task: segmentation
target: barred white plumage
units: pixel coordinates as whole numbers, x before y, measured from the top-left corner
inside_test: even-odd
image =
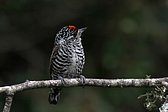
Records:
[[[70,25],[62,28],[57,34],[55,38],[54,46],[50,59],[50,63],[49,67],[50,73],[50,78],[53,79],[72,78],[76,78],[82,76],[82,71],[85,61],[85,57],[82,44],[81,41],[81,36],[82,32],[87,28],[83,28],[79,29],[75,26]],[[50,104],[57,104],[60,94],[61,88],[51,88],[48,99]]]

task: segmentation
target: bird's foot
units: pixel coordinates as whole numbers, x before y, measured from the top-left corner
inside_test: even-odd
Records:
[[[65,81],[63,77],[59,76],[58,79],[61,80],[62,85],[65,85]]]
[[[85,77],[86,76],[80,75],[79,77],[82,85],[85,85],[86,80]]]

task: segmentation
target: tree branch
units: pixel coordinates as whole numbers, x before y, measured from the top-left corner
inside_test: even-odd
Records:
[[[42,88],[59,87],[59,86],[66,87],[84,86],[101,87],[148,87],[163,86],[168,87],[168,77],[164,77],[166,78],[161,78],[143,79],[91,79],[89,78],[85,79],[85,84],[83,85],[80,79],[64,79],[64,84],[61,83],[61,80],[53,80],[35,81],[27,81],[23,83],[18,84],[9,86],[0,87],[0,93],[5,92],[9,92],[13,93],[25,90],[33,89],[38,88]]]
[[[35,81],[29,81],[27,80],[26,82],[9,86],[6,86],[0,87],[0,93],[4,92],[7,94],[5,103],[4,107],[3,112],[10,112],[10,110],[12,103],[13,97],[16,92],[18,92],[26,90],[34,89],[38,88],[42,88],[59,87],[59,86],[66,87],[71,87],[84,86],[101,87],[148,87],[165,86],[167,89],[168,87],[168,77],[164,77],[166,78],[162,78],[142,79],[91,79],[89,78],[85,79],[85,84],[82,84],[82,81],[79,79],[64,79],[64,84],[62,84],[61,80],[53,80]]]

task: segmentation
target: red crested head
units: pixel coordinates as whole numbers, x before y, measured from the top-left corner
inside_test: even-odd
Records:
[[[71,29],[77,29],[77,27],[72,25],[69,25],[68,28]]]

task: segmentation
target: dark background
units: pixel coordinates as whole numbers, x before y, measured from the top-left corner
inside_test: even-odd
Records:
[[[0,0],[0,86],[23,82],[26,80],[38,80],[49,79],[48,68],[49,59],[52,49],[55,35],[64,25],[75,25],[79,27],[87,27],[82,40],[86,56],[86,63],[83,73],[86,77],[99,78],[145,78],[147,74],[153,77],[162,77],[167,76],[168,70],[168,0]],[[12,112],[93,112],[142,112],[146,111],[143,105],[143,100],[138,100],[137,97],[147,91],[149,89],[131,88],[94,88],[87,87],[83,88],[66,88],[62,93],[61,99],[57,105],[49,105],[47,100],[48,96],[48,89],[39,89],[16,93],[12,107]],[[5,99],[4,94],[0,94],[0,107],[1,111]]]

